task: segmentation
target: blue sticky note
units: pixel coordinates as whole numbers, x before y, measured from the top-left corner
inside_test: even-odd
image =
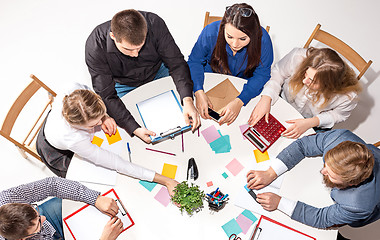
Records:
[[[241,214],[243,215],[254,222],[258,219],[257,218],[252,212],[248,210],[244,210]]]
[[[150,182],[141,180],[138,182],[149,191],[150,191],[154,190],[152,189],[158,184],[154,182]]]
[[[229,135],[224,135],[214,141],[210,143],[210,146],[215,153],[222,153],[229,152],[231,149],[230,140]]]
[[[229,177],[228,176],[227,173],[223,172],[222,175],[225,179]]]
[[[245,188],[248,193],[250,190],[247,186],[247,183],[244,187]]]
[[[235,234],[237,235],[243,231],[235,219],[233,219],[231,220],[222,226],[222,228],[227,235],[227,237],[229,237],[233,234]]]

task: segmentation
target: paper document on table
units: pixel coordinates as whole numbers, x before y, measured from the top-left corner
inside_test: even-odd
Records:
[[[275,239],[288,240],[309,240],[313,239],[315,240],[316,238],[310,236],[299,231],[289,227],[272,219],[262,215],[259,221],[255,230],[255,236],[254,236],[256,240],[271,240]],[[254,239],[252,235],[250,239]]]
[[[140,102],[136,104],[138,110],[140,114],[142,120],[146,128],[156,133],[156,136],[151,136],[152,142],[155,142],[169,136],[172,136],[190,128],[191,126],[186,124],[182,111],[182,108],[173,90],[171,90],[158,95]]]
[[[74,239],[78,240],[99,239],[105,226],[111,217],[101,212],[95,207],[87,204],[73,213],[62,219],[69,230]],[[112,189],[102,195],[115,199],[118,205],[119,209],[117,216],[123,223],[123,232],[134,225],[133,221],[129,214],[120,200],[114,189]]]
[[[253,212],[264,215],[268,215],[269,211],[264,210],[261,205],[256,202],[248,192],[244,186],[245,183],[242,183],[241,188],[240,186],[238,192],[237,197],[235,203],[236,206],[247,209]],[[278,194],[279,193],[284,176],[282,175],[279,177],[269,185],[259,190],[253,190],[254,193],[257,194],[261,193],[270,192]],[[253,166],[249,169],[258,170],[262,170],[262,171],[266,170],[270,167],[271,161],[272,160],[266,160],[268,161],[257,163],[256,164],[253,160]]]

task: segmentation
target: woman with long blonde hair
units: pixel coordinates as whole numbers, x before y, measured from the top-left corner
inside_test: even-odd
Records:
[[[289,138],[297,138],[310,128],[315,128],[316,131],[330,129],[337,123],[345,121],[350,115],[352,110],[357,106],[357,95],[361,91],[361,87],[356,77],[354,72],[347,64],[334,50],[327,48],[311,48],[307,49],[299,48],[295,48],[277,63],[274,66],[271,73],[272,77],[266,84],[261,94],[261,99],[254,109],[249,119],[248,123],[252,125],[256,124],[265,114],[267,120],[271,107],[277,100],[279,95],[288,102],[301,113],[305,119],[296,119],[286,121],[292,125],[282,135]]]

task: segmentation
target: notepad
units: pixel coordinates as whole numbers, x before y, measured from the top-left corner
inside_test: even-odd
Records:
[[[63,219],[64,222],[71,234],[74,239],[78,240],[99,239],[105,226],[110,219],[110,217],[104,214],[97,209],[97,208],[88,204],[74,212]],[[123,205],[118,203],[119,208],[119,212],[116,216],[122,220],[123,224],[123,231],[124,231],[133,226],[134,222],[129,214]],[[118,200],[120,200],[114,189],[112,189],[102,195]]]
[[[175,165],[164,163],[163,169],[162,171],[162,175],[170,178],[175,179],[176,172],[177,170],[177,166]]]
[[[191,126],[186,124],[182,111],[182,108],[173,90],[171,90],[158,95],[140,102],[136,104],[138,110],[142,120],[146,128],[156,133],[156,136],[151,136],[152,142],[157,142],[165,138],[169,137],[173,137],[177,134],[181,132],[191,128]]]

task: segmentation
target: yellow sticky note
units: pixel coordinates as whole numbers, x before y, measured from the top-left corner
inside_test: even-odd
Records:
[[[102,144],[104,140],[96,136],[94,136],[91,142],[91,143],[96,145],[100,147]]]
[[[256,160],[257,164],[258,163],[266,161],[270,159],[267,151],[266,151],[263,153],[256,149],[255,151],[254,149],[254,153]]]
[[[121,137],[118,130],[117,130],[115,134],[111,136],[110,136],[107,134],[105,134],[107,138],[107,140],[109,144],[110,145],[117,142],[121,140]]]
[[[176,165],[173,165],[165,163],[164,164],[162,172],[162,175],[170,178],[175,179],[175,178],[177,167]]]

